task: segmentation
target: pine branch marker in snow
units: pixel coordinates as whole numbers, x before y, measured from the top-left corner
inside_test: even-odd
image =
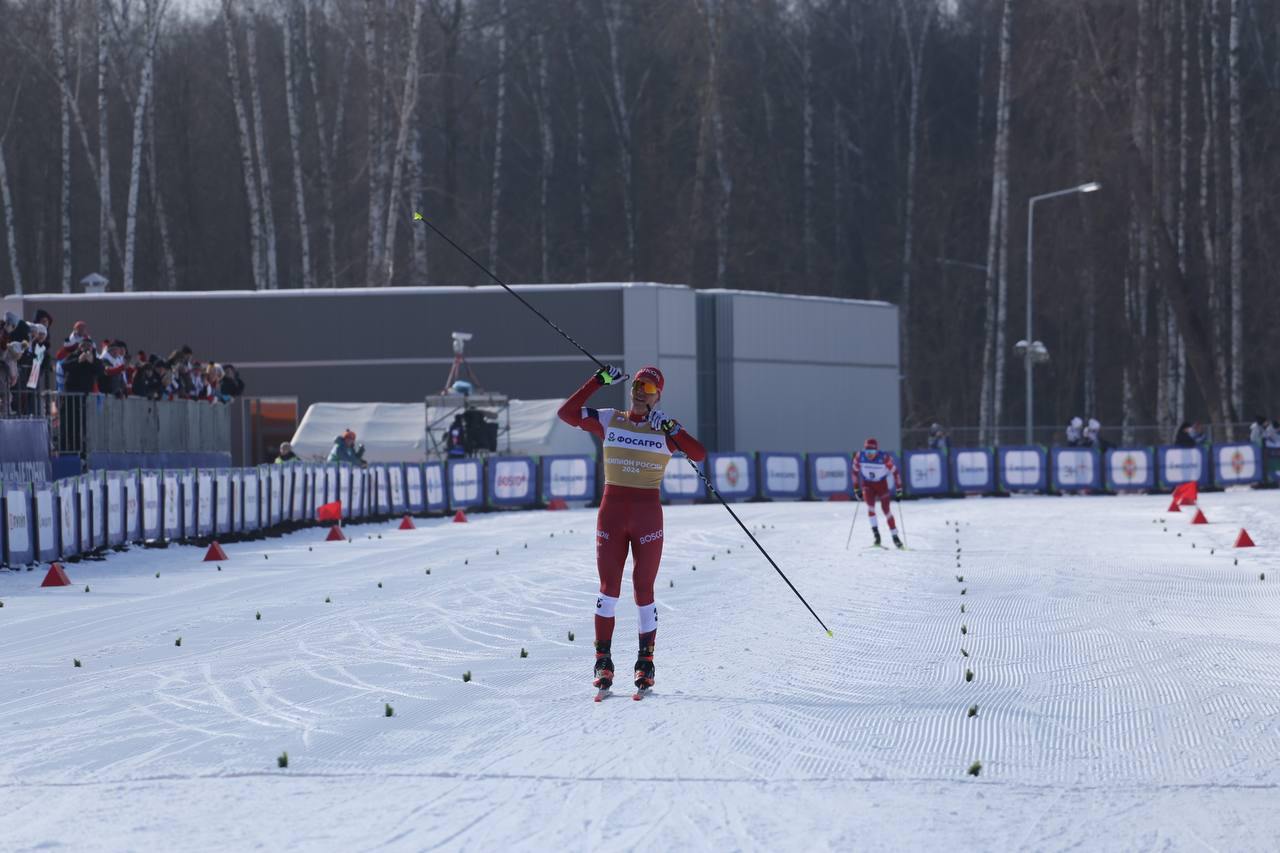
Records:
[[[575,636],[573,631],[569,631],[568,634],[568,641],[572,642],[575,640]]]
[[[284,751],[277,759],[278,768],[283,769],[288,767],[289,761],[287,751]]]
[[[180,636],[176,638],[175,642],[175,646],[177,647],[181,647],[182,643],[182,637]]]
[[[385,717],[394,717],[394,709],[389,703],[385,703],[385,711],[384,713]]]
[[[73,666],[76,668],[81,668],[82,665],[80,660],[78,659],[73,658]]]
[[[966,668],[965,673],[965,682],[972,682],[973,678],[974,678],[974,674],[972,670]]]
[[[472,674],[469,670],[464,672],[463,677],[464,683],[470,682],[472,678]]]
[[[966,658],[970,656],[969,652],[964,648],[962,647],[960,651],[963,657],[967,657]]]
[[[523,659],[528,657],[528,653],[526,649],[522,647],[520,651],[520,657]]]
[[[982,769],[982,765],[980,761],[975,761],[968,769],[967,774],[976,777],[980,775]]]
[[[960,628],[960,632],[963,636],[967,634],[967,626],[963,624],[962,624]]]
[[[967,714],[967,716],[971,718],[977,716],[978,712],[978,705],[974,704],[969,707]]]
[[[261,620],[261,614],[258,610],[255,614],[255,618],[258,622],[259,621]]]

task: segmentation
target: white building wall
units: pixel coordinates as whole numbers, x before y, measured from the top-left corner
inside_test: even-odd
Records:
[[[665,383],[660,405],[662,409],[693,431],[698,423],[696,297],[694,291],[685,286],[667,285],[631,286],[623,291],[623,320],[625,369],[629,374],[646,365],[655,365],[663,372]]]

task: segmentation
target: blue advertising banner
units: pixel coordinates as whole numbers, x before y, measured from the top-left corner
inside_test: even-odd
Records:
[[[454,510],[484,505],[484,481],[479,460],[459,459],[449,460],[447,468],[448,493],[449,509]]]
[[[999,468],[999,480],[1002,490],[1012,492],[1042,492],[1047,489],[1048,475],[1045,449],[1040,446],[1003,446],[998,449]]]
[[[705,470],[709,472],[712,483],[718,493],[726,500],[749,500],[757,495],[757,486],[755,474],[755,462],[752,454],[744,453],[710,453],[707,459]]]
[[[1160,487],[1170,488],[1189,482],[1195,482],[1200,486],[1205,487],[1209,485],[1210,474],[1207,449],[1202,447],[1161,446],[1156,449],[1157,457],[1157,471]]]
[[[950,488],[946,453],[936,450],[924,450],[922,451],[905,451],[904,472],[904,483],[907,494],[914,496],[947,494]]]
[[[79,491],[79,475],[56,481],[59,522],[59,537],[61,556],[66,559],[80,554]]]
[[[760,492],[765,497],[775,500],[800,500],[806,496],[806,468],[802,454],[794,453],[770,453],[758,453],[758,479]]]
[[[1115,491],[1140,491],[1154,489],[1156,484],[1156,470],[1153,450],[1149,447],[1119,447],[1109,449],[1105,455],[1104,472],[1108,488]]]
[[[853,491],[851,475],[851,454],[821,453],[809,453],[807,457],[810,493],[814,498],[826,499],[836,494],[844,494],[852,497]]]
[[[431,512],[443,512],[446,507],[445,477],[443,464],[439,462],[431,462],[423,464],[424,487],[427,510]]]
[[[490,506],[501,507],[531,506],[537,502],[536,477],[536,467],[533,459],[529,457],[493,457],[487,461],[488,473],[489,500]]]
[[[547,500],[558,498],[567,501],[593,501],[596,494],[596,465],[593,457],[582,455],[549,455],[541,457],[542,489],[542,497]]]
[[[0,419],[0,487],[26,483],[44,483],[52,481],[52,467],[49,450],[50,442],[48,423],[42,419]]]
[[[996,487],[995,465],[994,452],[989,448],[959,448],[952,451],[951,467],[952,479],[955,491],[968,494],[994,492]]]
[[[1255,483],[1261,479],[1262,465],[1259,445],[1246,443],[1231,443],[1212,446],[1214,477],[1217,484],[1223,486]]]
[[[13,567],[35,562],[35,546],[31,507],[31,485],[27,483],[6,484],[3,489],[3,510],[5,518],[5,539],[3,555],[5,565]]]
[[[698,501],[706,497],[706,488],[701,478],[691,465],[687,457],[682,455],[673,457],[668,461],[660,488],[660,499],[665,501],[680,500]]]
[[[59,521],[53,483],[46,483],[35,486],[33,502],[34,527],[36,535],[37,557],[40,562],[51,562],[56,560],[60,557],[58,534]]]
[[[1102,483],[1102,472],[1101,455],[1095,448],[1075,447],[1052,447],[1051,452],[1051,468],[1054,488],[1062,492],[1093,491],[1100,490]]]

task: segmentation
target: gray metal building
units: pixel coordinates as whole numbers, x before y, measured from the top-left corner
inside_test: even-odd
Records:
[[[130,347],[164,354],[186,343],[199,359],[233,363],[241,370],[249,396],[298,397],[300,412],[313,402],[416,402],[441,391],[453,359],[451,332],[472,332],[465,356],[483,388],[523,399],[565,397],[596,369],[591,362],[499,286],[258,291],[37,294],[4,297],[2,307],[29,318],[42,307],[54,315],[53,337],[61,342],[77,319],[86,321],[92,336],[124,339]],[[701,433],[714,450],[848,450],[874,431],[886,448],[899,446],[897,309],[889,304],[732,291],[696,291],[683,285],[618,283],[515,286],[522,296],[603,361],[631,370],[656,363],[667,376],[662,408]],[[607,390],[592,399],[599,405],[623,405],[622,390]]]

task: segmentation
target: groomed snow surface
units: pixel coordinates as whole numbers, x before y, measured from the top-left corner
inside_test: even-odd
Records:
[[[1201,495],[1209,526],[1167,511],[1168,496],[930,500],[903,504],[909,552],[871,550],[864,508],[850,550],[844,550],[853,503],[751,504],[734,507],[836,634],[829,639],[719,505],[668,508],[658,598],[657,688],[640,703],[625,688],[598,705],[589,684],[595,581],[592,510],[475,515],[467,525],[427,520],[411,533],[387,524],[348,528],[354,542],[325,543],[323,529],[229,547],[221,572],[194,547],[134,551],[68,567],[73,586],[40,590],[41,572],[0,574],[0,848],[98,850],[905,850],[1276,850],[1280,830],[1280,493],[1244,491]],[[637,614],[624,592],[614,645],[623,672],[631,666]],[[1243,526],[1260,547],[1230,547]]]

